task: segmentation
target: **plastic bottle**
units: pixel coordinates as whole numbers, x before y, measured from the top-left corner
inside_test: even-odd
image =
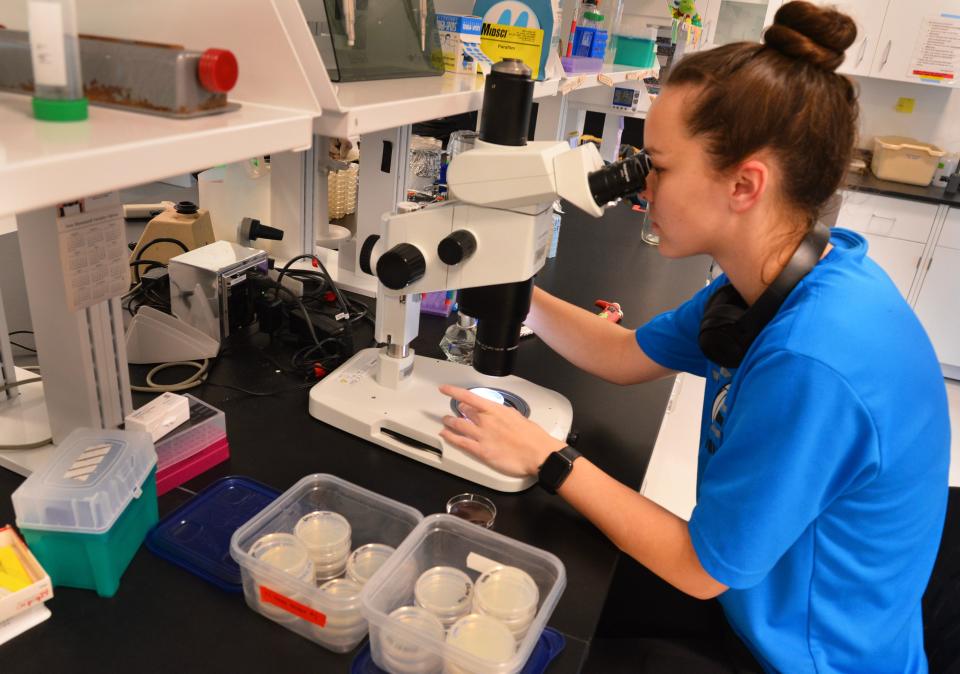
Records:
[[[440,347],[448,360],[464,364],[471,364],[476,341],[476,319],[459,312],[457,322],[448,327],[440,343]]]
[[[605,55],[608,35],[604,27],[605,16],[600,12],[598,4],[592,0],[585,0],[579,7],[574,39],[573,55],[581,57],[598,58],[602,59]]]
[[[87,100],[84,95],[80,65],[76,10],[74,0],[28,0],[28,20],[34,81],[33,111],[37,119],[51,121],[76,121],[88,119]]]

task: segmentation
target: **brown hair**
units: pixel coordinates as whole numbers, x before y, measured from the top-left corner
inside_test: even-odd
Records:
[[[805,217],[811,227],[823,205],[841,184],[855,144],[858,107],[856,92],[850,80],[833,72],[843,62],[844,52],[856,38],[856,27],[851,17],[831,9],[800,1],[785,3],[776,13],[774,23],[764,33],[764,43],[740,42],[689,55],[670,69],[667,86],[690,85],[699,88],[685,116],[686,126],[693,135],[704,137],[715,168],[724,172],[759,150],[770,150],[778,160],[783,180],[781,197],[787,206]]]

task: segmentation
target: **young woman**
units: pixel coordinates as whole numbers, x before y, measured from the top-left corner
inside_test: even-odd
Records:
[[[854,145],[858,108],[852,82],[834,72],[857,34],[853,21],[841,13],[802,2],[783,5],[761,43],[739,43],[688,56],[675,66],[647,118],[644,141],[654,166],[646,193],[664,257],[710,254],[726,273],[684,304],[632,332],[536,289],[527,322],[548,345],[578,367],[618,384],[639,384],[684,370],[706,378],[695,509],[688,524],[612,478],[582,457],[577,458],[557,491],[624,551],[682,592],[703,599],[718,597],[730,625],[766,670],[787,672],[926,672],[920,602],[940,541],[948,487],[949,427],[945,389],[935,353],[919,322],[888,277],[868,256],[865,240],[851,231],[834,229],[819,258],[756,337],[737,366],[724,366],[706,357],[698,339],[705,312],[720,289],[752,307],[784,269],[817,221],[819,207],[839,188]],[[457,388],[441,389],[460,402],[467,418],[447,417],[442,437],[506,473],[544,477],[541,467],[571,460],[547,461],[565,445],[517,414]]]

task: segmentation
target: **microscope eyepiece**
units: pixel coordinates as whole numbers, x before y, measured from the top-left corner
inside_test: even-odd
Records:
[[[602,206],[611,201],[626,197],[645,189],[647,176],[652,168],[650,157],[643,149],[637,154],[593,172],[588,175],[588,181],[590,190],[597,205]]]

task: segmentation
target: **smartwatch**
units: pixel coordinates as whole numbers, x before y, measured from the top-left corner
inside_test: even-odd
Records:
[[[570,474],[573,468],[573,462],[582,455],[576,450],[568,445],[562,449],[551,453],[538,470],[538,484],[551,494],[555,494]]]

